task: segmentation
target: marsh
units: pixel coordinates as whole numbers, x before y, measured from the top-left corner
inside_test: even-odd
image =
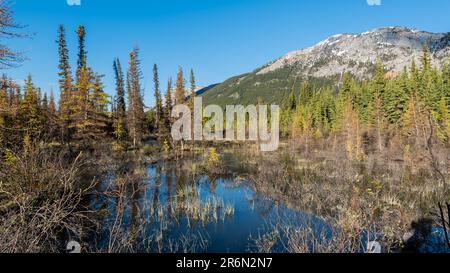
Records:
[[[178,160],[158,160],[149,164],[137,163],[107,171],[97,190],[100,194],[91,199],[91,207],[102,215],[99,219],[101,230],[91,239],[93,250],[115,252],[151,252],[166,253],[181,252],[185,253],[196,252],[228,253],[261,252],[365,252],[367,244],[372,240],[381,241],[386,252],[400,251],[403,244],[402,239],[413,221],[423,216],[432,215],[434,202],[444,193],[445,187],[422,188],[423,180],[415,182],[419,177],[413,177],[405,183],[397,180],[408,172],[398,173],[400,166],[340,163],[319,156],[306,161],[295,155],[287,145],[277,153],[260,153],[252,146],[245,145],[229,148],[198,148],[201,152],[195,155],[190,154]],[[416,199],[416,207],[407,207],[401,204]],[[442,249],[446,248],[440,237],[435,243]],[[401,198],[397,192],[400,187],[404,194]],[[421,179],[427,179],[423,173]],[[438,228],[438,220],[434,224]]]

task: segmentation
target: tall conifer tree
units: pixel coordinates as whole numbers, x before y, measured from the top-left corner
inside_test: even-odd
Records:
[[[126,114],[125,91],[125,85],[124,76],[121,65],[120,60],[116,58],[113,65],[115,75],[116,85],[115,109],[114,133],[117,139],[122,139],[126,134],[125,130],[126,126],[125,121],[126,123]]]
[[[178,105],[185,104],[186,100],[186,95],[185,82],[183,74],[183,71],[181,66],[179,66],[176,83],[175,96],[175,105]]]
[[[164,113],[163,109],[162,100],[160,89],[159,79],[158,72],[158,68],[156,64],[154,64],[153,71],[154,90],[155,106],[155,123],[158,137],[161,137],[163,126],[163,117]]]
[[[129,135],[132,140],[134,146],[141,144],[144,137],[144,127],[145,119],[144,106],[142,98],[141,90],[141,86],[140,82],[141,76],[139,56],[139,51],[136,47],[130,54],[129,69],[127,75],[127,87],[129,104],[128,115],[128,123],[127,121]]]
[[[72,74],[70,65],[69,60],[69,54],[65,34],[65,29],[63,25],[60,25],[58,31],[58,37],[59,65],[59,73],[58,71],[59,79],[60,94],[59,109],[59,117],[61,124],[61,134],[63,142],[70,142],[73,134],[73,129],[70,128],[73,122],[73,85]]]

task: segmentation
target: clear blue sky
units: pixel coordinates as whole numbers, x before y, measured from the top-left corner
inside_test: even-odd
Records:
[[[88,64],[98,72],[106,75],[105,80],[106,89],[109,94],[114,94],[114,84],[112,65],[114,57],[119,57],[125,67],[128,53],[137,44],[141,49],[142,68],[144,73],[145,100],[147,105],[153,104],[151,75],[153,62],[160,66],[160,79],[165,91],[165,82],[169,76],[175,76],[178,65],[182,65],[186,73],[192,67],[196,72],[198,85],[203,86],[223,81],[229,77],[250,71],[290,51],[311,46],[333,34],[360,32],[379,27],[396,25],[417,28],[433,32],[450,32],[450,0],[381,0],[381,6],[369,6],[366,0],[107,0],[81,0],[81,6],[69,6],[65,0],[15,0],[15,16],[18,22],[28,25],[27,31],[35,33],[33,40],[7,41],[9,45],[25,51],[29,59],[19,68],[6,71],[14,79],[24,79],[28,73],[32,73],[37,84],[46,92],[52,88],[58,95],[57,76],[57,46],[55,42],[57,26],[62,23],[66,25],[72,65],[76,62],[76,38],[74,33],[76,26],[82,24],[87,27]]]

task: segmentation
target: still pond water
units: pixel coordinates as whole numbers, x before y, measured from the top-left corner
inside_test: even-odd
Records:
[[[219,178],[212,179],[205,176],[189,177],[188,172],[171,162],[160,162],[145,168],[146,178],[127,186],[122,195],[111,194],[107,197],[97,197],[92,200],[92,207],[103,212],[102,225],[108,228],[96,240],[101,248],[106,248],[110,241],[112,227],[120,226],[120,230],[127,234],[137,234],[133,238],[133,250],[141,252],[189,252],[232,253],[257,252],[255,239],[272,231],[274,223],[286,222],[299,227],[305,224],[320,232],[326,232],[329,228],[323,220],[312,215],[290,209],[258,193],[245,181],[235,181],[231,179]],[[100,191],[117,191],[119,180],[117,174],[111,174],[100,186]],[[283,242],[279,240],[272,251],[283,252]]]

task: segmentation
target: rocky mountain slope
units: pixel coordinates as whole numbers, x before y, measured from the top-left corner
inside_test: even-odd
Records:
[[[423,45],[427,45],[432,53],[432,62],[439,67],[450,58],[450,33],[433,33],[400,27],[386,27],[359,34],[341,34],[333,36],[309,48],[291,52],[281,58],[253,71],[253,72],[232,78],[202,94],[207,102],[221,104],[254,103],[258,97],[266,103],[279,102],[285,94],[295,85],[299,85],[303,81],[307,80],[321,84],[337,83],[341,78],[343,72],[348,71],[358,78],[363,79],[372,76],[377,59],[381,60],[389,73],[398,73],[405,67],[410,66],[412,59],[419,60],[422,53]]]

